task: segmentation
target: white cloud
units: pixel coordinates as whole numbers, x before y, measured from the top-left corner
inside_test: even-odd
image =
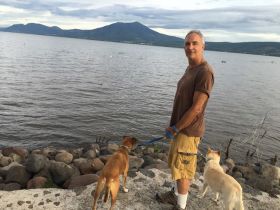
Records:
[[[279,41],[280,27],[280,0],[271,0],[267,1],[261,0],[237,0],[233,1],[223,0],[194,0],[190,1],[176,0],[118,0],[117,2],[112,0],[82,0],[78,1],[70,0],[27,0],[23,1],[19,0],[0,0],[0,26],[5,26],[17,23],[22,23],[35,22],[47,25],[56,25],[65,29],[75,28],[84,29],[91,29],[119,21],[122,22],[129,22],[138,21],[162,33],[183,37],[189,29],[200,29],[205,32],[207,37],[212,40],[224,41],[249,40],[254,41],[271,39],[268,41]]]

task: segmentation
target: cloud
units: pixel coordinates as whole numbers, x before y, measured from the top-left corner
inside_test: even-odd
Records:
[[[178,31],[182,29],[199,29],[207,31],[225,31],[228,33],[235,33],[252,34],[250,33],[262,34],[271,33],[276,34],[280,34],[280,5],[268,6],[259,5],[261,1],[256,0],[257,6],[242,6],[214,7],[213,4],[224,5],[229,1],[219,0],[208,0],[211,9],[196,9],[190,6],[191,10],[183,9],[166,9],[158,7],[146,6],[139,6],[139,1],[134,0],[136,7],[131,4],[125,4],[126,0],[118,1],[123,4],[110,4],[114,1],[101,1],[97,0],[92,2],[88,0],[81,1],[63,0],[32,0],[28,1],[14,0],[0,0],[0,4],[8,7],[27,12],[26,20],[35,19],[42,20],[41,14],[50,14],[49,19],[56,18],[56,22],[66,22],[61,25],[67,25],[67,20],[81,22],[83,21],[105,23],[138,21],[152,28]],[[9,13],[2,12],[0,11],[2,22],[9,19]],[[18,18],[12,21],[21,19],[23,14],[19,14]],[[15,18],[15,13],[12,14],[11,18]],[[245,0],[247,5],[251,2]],[[200,3],[206,4],[207,0]],[[146,0],[144,5],[148,5]],[[72,26],[76,24],[71,23]],[[77,28],[79,27],[77,23]]]

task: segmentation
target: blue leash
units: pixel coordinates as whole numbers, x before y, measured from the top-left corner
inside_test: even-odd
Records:
[[[139,146],[144,146],[153,144],[153,143],[161,140],[167,138],[164,136],[160,137],[157,137],[152,139],[148,141],[145,141],[145,142],[138,145]]]

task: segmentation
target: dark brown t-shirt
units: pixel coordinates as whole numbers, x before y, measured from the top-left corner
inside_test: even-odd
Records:
[[[193,68],[188,67],[186,71],[182,77],[179,81],[177,85],[177,89],[173,105],[173,109],[171,117],[170,126],[174,125],[182,118],[184,114],[192,105],[195,91],[199,91],[204,93],[208,95],[208,99],[210,97],[210,93],[214,83],[214,75],[213,71],[211,67],[206,61],[201,64]],[[201,114],[198,115],[189,126],[179,131],[189,136],[199,137],[203,136],[205,129],[204,115],[207,102],[206,103]]]

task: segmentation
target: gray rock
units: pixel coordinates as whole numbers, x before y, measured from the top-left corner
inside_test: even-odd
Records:
[[[61,152],[60,151],[57,155],[56,153],[55,160],[59,162],[63,162],[67,164],[70,164],[71,163],[73,159],[73,155],[72,154],[65,151]]]
[[[95,150],[91,149],[89,150],[82,155],[82,157],[84,157],[88,159],[93,159],[97,157],[97,154]]]
[[[144,162],[145,161],[141,158],[139,158],[135,156],[129,156],[129,170],[131,170],[136,169],[136,170],[140,169]]]
[[[28,150],[23,148],[17,147],[8,147],[3,149],[2,148],[2,153],[4,156],[8,156],[12,153],[16,154],[22,157],[22,159],[28,158],[27,157],[29,153]]]
[[[119,145],[115,144],[108,144],[107,147],[107,152],[108,150],[109,154],[113,154],[115,152],[119,149]]]
[[[101,152],[100,147],[98,144],[91,144],[91,149],[95,151],[97,157],[101,156],[100,155],[100,150]]]
[[[262,165],[261,169],[261,173],[264,178],[270,180],[278,180],[279,182],[280,178],[280,169],[279,167],[268,164],[263,164],[265,165]]]
[[[84,186],[97,182],[99,176],[95,174],[85,174],[87,175],[83,175],[70,178],[64,185],[64,188],[71,189],[80,187]]]
[[[57,155],[57,150],[55,148],[51,147],[46,147],[48,148],[45,148],[42,150],[42,154],[48,158],[48,159],[53,160],[54,160],[56,153]]]
[[[7,166],[13,162],[13,159],[10,157],[3,156],[0,160],[0,167],[4,167]]]
[[[44,155],[36,154],[31,154],[28,158],[26,162],[26,167],[27,171],[34,173],[37,173],[45,167],[47,159]]]
[[[68,152],[71,153],[73,155],[73,159],[77,159],[81,157],[83,153],[84,149],[82,148],[75,148],[77,149],[72,149]]]
[[[12,153],[8,156],[12,158],[14,162],[23,163],[25,159],[19,155],[14,153]]]
[[[23,166],[15,166],[11,168],[8,171],[5,181],[5,183],[9,183],[14,182],[19,184],[24,188],[26,185],[28,181],[31,177],[31,174],[28,172],[27,172],[25,167]]]
[[[50,168],[49,168],[52,178],[52,179],[54,182],[56,184],[61,186],[67,179],[71,178],[74,173],[75,173],[75,169],[72,167],[62,162],[58,162],[52,161],[50,163]]]
[[[15,166],[22,166],[22,165],[16,162],[12,162],[10,165],[0,168],[0,176],[5,177],[6,177],[7,174],[10,169],[11,168]]]
[[[76,167],[80,169],[81,165],[86,163],[89,161],[87,159],[83,158],[77,158],[79,159],[75,159],[73,162],[73,163]]]
[[[21,189],[21,185],[17,183],[9,183],[7,184],[0,184],[0,190],[8,191],[12,191],[19,190]]]
[[[225,164],[228,168],[228,173],[231,174],[232,174],[233,169],[235,166],[235,162],[231,159],[229,158],[225,160]]]
[[[93,159],[91,162],[90,160],[92,168],[95,172],[102,170],[104,166],[104,163],[98,158]]]

